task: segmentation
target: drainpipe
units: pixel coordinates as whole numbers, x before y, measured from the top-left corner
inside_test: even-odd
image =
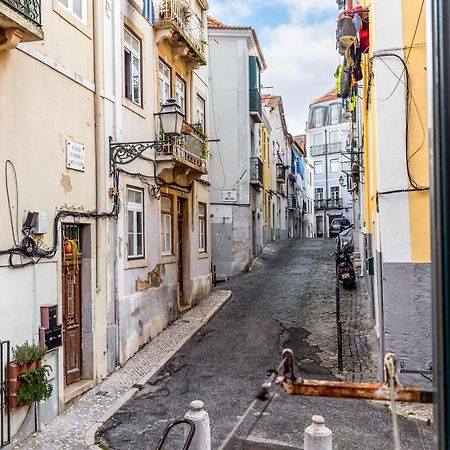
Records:
[[[101,96],[103,91],[103,1],[93,1],[93,8],[94,65],[94,81],[95,85],[94,102],[95,128],[95,159],[96,181],[96,209],[97,213],[104,212],[106,201],[105,173],[106,169],[105,150],[103,100]],[[97,219],[95,224],[96,228],[95,278],[96,286],[96,293],[99,294],[103,289],[103,296],[106,298],[106,251],[105,221]],[[98,320],[98,314],[93,315]]]
[[[328,146],[327,133],[327,129],[324,130],[325,140],[325,173],[326,177],[325,202],[324,221],[324,225],[325,237],[330,237],[329,232],[329,221],[327,220],[328,214],[327,216],[328,206],[328,194],[329,190],[328,175]]]
[[[450,166],[449,147],[450,131],[448,125],[450,118],[450,91],[449,87],[450,77],[450,53],[447,41],[450,30],[450,4],[445,0],[431,0],[427,12],[429,34],[428,38],[432,37],[432,50],[427,53],[433,70],[429,75],[429,92],[433,108],[430,113],[431,167],[432,248],[433,304],[433,344],[434,354],[433,369],[436,394],[435,403],[435,441],[439,449],[450,448],[450,392],[448,388],[450,381],[450,221]]]

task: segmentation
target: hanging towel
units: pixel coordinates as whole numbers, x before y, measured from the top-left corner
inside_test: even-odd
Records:
[[[153,0],[143,0],[143,14],[146,20],[148,20],[153,26],[155,23],[155,18]]]

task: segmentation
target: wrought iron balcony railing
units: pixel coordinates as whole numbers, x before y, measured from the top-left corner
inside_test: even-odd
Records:
[[[298,210],[300,206],[299,199],[297,195],[295,194],[291,194],[288,198],[288,208],[291,210]]]
[[[192,51],[188,57],[202,65],[206,64],[205,53],[206,38],[204,32],[202,20],[191,8],[188,1],[184,0],[155,0],[155,10],[156,20],[155,27],[162,28],[174,27],[178,33],[180,38]],[[180,42],[174,42],[175,47],[179,46]]]
[[[331,199],[316,199],[315,202],[315,208],[316,210],[342,208],[343,206],[343,202],[342,198],[333,198]]]
[[[277,182],[280,182],[285,183],[286,179],[286,166],[282,164],[278,163],[276,165],[276,178]]]
[[[258,123],[262,122],[262,101],[259,89],[251,89],[249,94],[250,102],[250,114],[254,115],[256,122]]]
[[[2,2],[6,4],[37,25],[41,26],[41,0],[0,0]]]
[[[250,160],[250,183],[261,187],[263,186],[263,164],[260,158],[258,157],[251,157]]]
[[[157,155],[167,156],[171,156],[174,160],[184,165],[197,169],[201,172],[207,174],[207,163],[206,159],[204,159],[194,154],[187,150],[186,146],[182,142],[166,143],[159,150]]]
[[[334,142],[334,143],[315,145],[316,146],[311,146],[310,149],[311,156],[316,156],[328,153],[333,153],[340,152],[343,145],[339,142]]]

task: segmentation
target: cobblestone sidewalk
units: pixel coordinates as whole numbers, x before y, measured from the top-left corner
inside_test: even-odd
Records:
[[[369,301],[364,288],[364,283],[362,279],[358,279],[356,289],[351,290],[347,290],[340,286],[341,318],[342,322],[343,346],[343,370],[339,375],[348,381],[365,382],[376,382],[378,378],[377,356],[375,353],[376,346],[374,333],[371,323],[369,309]]]
[[[99,426],[105,421],[139,390],[137,386],[142,385],[164,365],[182,345],[206,323],[210,320],[213,316],[231,297],[231,291],[218,290],[213,292],[199,304],[170,326],[135,355],[121,368],[111,375],[101,383],[72,403],[62,414],[57,417],[39,433],[35,433],[14,448],[31,450],[80,449],[98,448],[93,446],[95,433]]]

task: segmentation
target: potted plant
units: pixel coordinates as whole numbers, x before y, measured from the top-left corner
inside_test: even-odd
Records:
[[[64,260],[66,259],[67,255],[71,255],[72,257],[73,264],[74,270],[74,277],[78,271],[78,262],[79,252],[77,240],[73,240],[66,238],[64,238]]]
[[[20,405],[30,405],[36,402],[46,401],[52,395],[52,387],[48,379],[51,369],[50,365],[43,365],[21,374],[19,378],[21,385],[17,391],[17,398]]]
[[[9,386],[10,408],[14,409],[18,407],[20,402],[17,397],[17,391],[21,388],[21,383],[20,379],[21,375],[30,371],[35,370],[40,366],[43,357],[47,350],[45,346],[39,343],[30,344],[27,340],[24,344],[13,348],[13,360],[9,365]]]
[[[192,133],[193,129],[192,125],[184,121],[182,126],[181,133],[185,135],[190,135]]]

